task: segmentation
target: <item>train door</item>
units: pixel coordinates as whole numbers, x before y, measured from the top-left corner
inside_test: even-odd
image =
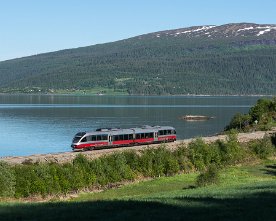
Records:
[[[112,135],[110,133],[108,136],[108,144],[109,146],[112,145]]]
[[[158,132],[154,132],[154,141],[158,141]]]

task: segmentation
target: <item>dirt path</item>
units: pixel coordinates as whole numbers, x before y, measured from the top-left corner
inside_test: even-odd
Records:
[[[0,160],[7,162],[11,164],[20,164],[24,162],[30,162],[34,163],[39,162],[55,162],[60,163],[71,162],[80,152],[75,152],[69,151],[71,152],[67,152],[48,154],[40,154],[27,156],[17,157],[4,157],[0,158]],[[94,159],[99,157],[103,155],[119,152],[126,150],[134,150],[138,151],[143,149],[147,147],[157,148],[160,144],[154,144],[150,145],[144,145],[140,146],[124,147],[108,149],[97,150],[81,152],[84,155],[90,159]],[[258,131],[250,133],[242,133],[238,134],[238,138],[239,142],[247,142],[251,140],[263,138],[266,134],[269,135],[276,133],[276,128],[273,128],[273,130],[265,132],[263,131]],[[176,149],[179,145],[184,144],[188,144],[195,139],[186,139],[170,143],[166,143],[166,147],[170,149]],[[217,140],[225,140],[227,136],[223,135],[217,135],[219,136],[204,137],[202,138],[205,142],[210,143],[214,142]]]

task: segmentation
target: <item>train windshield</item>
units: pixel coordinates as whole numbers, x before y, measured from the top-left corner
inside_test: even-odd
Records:
[[[78,141],[83,137],[79,136],[75,136],[73,140],[73,144],[74,143],[80,142]]]
[[[81,133],[77,133],[74,138],[73,141],[73,143],[75,143],[79,142],[82,137],[87,133],[84,132],[79,132]]]

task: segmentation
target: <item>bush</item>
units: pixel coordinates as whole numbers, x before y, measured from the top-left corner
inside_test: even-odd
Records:
[[[210,161],[209,160],[208,167],[211,164],[215,164],[219,167],[223,164],[222,157],[222,153],[218,144],[218,142],[214,142],[216,143],[212,143],[208,145],[209,147],[209,155],[210,155],[209,159]]]
[[[37,177],[37,183],[39,187],[39,189],[37,186],[37,194],[41,194],[44,198],[47,195],[51,194],[55,194],[60,192],[60,188],[59,184],[56,179],[55,181],[53,174],[52,173],[51,167],[53,167],[53,165],[49,164],[39,164],[33,167],[34,171]]]
[[[15,196],[18,197],[27,197],[35,194],[39,194],[41,191],[41,189],[43,193],[44,185],[44,183],[40,182],[39,181],[39,177],[36,176],[34,165],[19,165],[15,167],[16,183],[16,187]]]
[[[262,98],[257,101],[257,104],[250,109],[249,114],[252,118],[252,121],[256,121],[255,120],[259,121],[261,120],[263,115],[267,113],[272,111],[276,111],[275,106],[276,108],[276,101],[275,99],[269,100],[271,99]]]
[[[74,159],[73,161],[73,165],[76,166],[81,166],[81,167],[86,169],[90,167],[89,165],[90,161],[82,154],[78,154]]]
[[[203,170],[211,163],[212,159],[212,158],[209,145],[204,142],[201,138],[199,138],[189,144],[188,146],[189,152],[188,157],[197,170]]]
[[[262,159],[266,159],[271,156],[272,156],[275,151],[275,149],[272,143],[272,141],[270,137],[264,137],[263,139],[251,142],[249,145],[249,147],[253,152],[255,154],[260,158]]]
[[[153,171],[153,177],[159,177],[165,175],[166,175],[166,165],[170,156],[172,153],[162,145],[159,148],[155,149],[153,149],[152,167]]]
[[[26,197],[34,195],[40,195],[44,197],[48,195],[57,194],[61,193],[66,194],[71,191],[76,191],[85,187],[89,187],[94,180],[85,171],[79,164],[75,162],[75,165],[71,164],[65,164],[61,165],[52,163],[50,164],[20,165],[15,166],[16,182],[16,186],[15,197]]]
[[[90,163],[91,169],[95,175],[95,184],[102,185],[106,185],[109,181],[105,172],[106,169],[104,163],[103,163],[101,158],[97,158],[99,159],[92,160]]]
[[[212,184],[218,184],[219,180],[219,172],[217,166],[213,164],[209,165],[209,166],[206,171],[202,172],[201,173],[197,178],[196,181],[196,185],[199,187],[206,186]]]
[[[262,130],[270,130],[271,128],[272,127],[276,125],[276,98],[271,99],[263,98],[257,101],[256,105],[255,105],[251,108],[250,109],[248,114],[242,114],[238,113],[233,117],[228,126],[225,127],[226,132],[227,131],[232,129],[236,129],[240,131],[257,130],[255,129]]]
[[[127,161],[124,155],[120,153],[117,153],[110,155],[103,158],[104,163],[106,170],[107,176],[109,181],[114,182],[119,182],[125,180],[133,180],[135,175],[132,171],[130,167],[127,163]]]
[[[15,194],[15,180],[16,180],[15,176],[14,171],[11,166],[10,167],[7,163],[0,161],[0,187],[1,185],[0,192],[0,197],[13,197]]]
[[[236,113],[230,122],[229,125],[225,127],[225,131],[226,129],[227,131],[232,129],[236,129],[240,131],[245,130],[245,128],[249,126],[249,125],[252,120],[250,115],[248,114],[244,114],[246,115],[239,113],[237,113],[237,115]]]
[[[178,172],[179,172],[180,169],[177,159],[175,159],[171,154],[170,157],[169,156],[165,163],[164,174],[168,176],[170,176],[176,174]]]
[[[177,160],[174,156],[172,152],[161,145],[159,148],[155,149],[151,149],[149,148],[144,150],[141,155],[139,159],[139,172],[144,176],[154,177],[158,177],[166,175],[170,175],[178,172],[179,170],[179,165]]]
[[[84,155],[80,154],[78,154],[73,161],[73,165],[75,169],[76,170],[77,170],[80,176],[82,176],[83,181],[82,182],[88,187],[94,184],[96,180],[96,176],[92,169],[91,168],[91,161],[88,160]]]
[[[223,165],[233,165],[240,162],[244,161],[245,158],[246,160],[246,152],[245,148],[241,147],[237,139],[237,134],[235,133],[230,132],[228,135],[228,138],[226,142],[220,141],[217,142],[217,144],[220,150],[221,154],[221,161]]]
[[[139,167],[139,162],[140,158],[138,154],[133,150],[128,150],[121,153],[124,155],[126,162],[126,164],[130,167],[132,171],[137,173],[140,169],[141,171],[140,165]]]
[[[178,149],[177,149],[173,152],[174,158],[176,158],[177,161],[179,166],[179,170],[185,173],[191,172],[192,170],[193,172],[195,168],[193,164],[188,157],[189,157],[189,151],[187,147],[185,146],[179,146]]]
[[[154,157],[154,153],[153,149],[151,149],[147,148],[141,152],[141,155],[139,161],[139,172],[143,174],[144,176],[153,177],[154,175],[153,162]]]

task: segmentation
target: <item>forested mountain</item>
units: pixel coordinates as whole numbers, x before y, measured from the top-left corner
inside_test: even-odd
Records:
[[[276,94],[276,25],[263,25],[247,23],[228,24],[220,26],[209,25],[157,32],[143,35],[115,42],[42,54],[0,62],[0,90],[9,91],[13,89],[22,90],[36,87],[43,91],[51,89],[70,89],[68,90],[99,88],[125,91],[130,94]]]

